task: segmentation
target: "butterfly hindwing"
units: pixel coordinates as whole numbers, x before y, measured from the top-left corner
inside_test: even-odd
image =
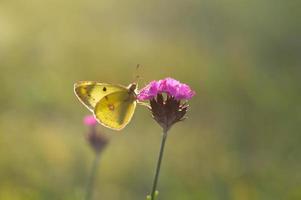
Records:
[[[134,113],[136,105],[136,101],[135,96],[128,91],[118,91],[107,95],[102,98],[96,105],[94,110],[94,114],[98,121],[105,126],[115,130],[120,130],[122,129],[128,124],[132,117]]]
[[[76,95],[79,99],[89,110],[94,111],[94,109],[97,103],[105,96],[112,93],[120,91],[127,91],[127,88],[126,88],[122,86],[109,84],[104,83],[100,83],[93,81],[81,81],[74,84],[74,90]]]

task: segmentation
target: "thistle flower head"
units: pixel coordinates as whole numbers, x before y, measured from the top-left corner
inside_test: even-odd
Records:
[[[90,129],[86,135],[86,138],[92,149],[97,153],[101,152],[105,147],[108,143],[108,139],[100,132],[96,129],[97,124],[98,124],[96,120],[93,115],[89,115],[84,118],[84,124],[90,127]]]
[[[174,123],[184,120],[184,118],[188,108],[187,100],[191,99],[195,94],[195,93],[188,85],[171,78],[167,78],[157,81],[152,81],[145,87],[140,91],[137,97],[139,101],[150,100],[150,108],[153,117],[162,128],[166,133]],[[166,97],[162,96],[166,93]],[[181,101],[184,100],[184,102]]]

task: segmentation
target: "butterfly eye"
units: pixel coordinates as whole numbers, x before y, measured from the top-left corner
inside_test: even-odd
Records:
[[[103,88],[104,93],[107,89],[106,87],[103,87]]]

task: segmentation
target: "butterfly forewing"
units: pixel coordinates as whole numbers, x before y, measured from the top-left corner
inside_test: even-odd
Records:
[[[94,111],[95,116],[99,121],[103,125],[112,129],[119,130],[123,129],[129,122],[131,119],[134,113],[136,105],[136,99],[134,95],[128,91],[119,91],[112,93],[103,97],[96,105]]]
[[[127,88],[122,86],[96,82],[92,81],[82,81],[74,84],[74,90],[76,95],[79,99],[89,110],[94,111],[94,109],[96,105],[103,97],[116,92],[127,92],[128,90]]]

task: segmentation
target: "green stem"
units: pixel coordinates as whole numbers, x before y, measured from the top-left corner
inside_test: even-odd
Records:
[[[96,152],[98,153],[95,153],[95,157],[93,163],[90,174],[89,175],[87,184],[86,189],[86,194],[84,200],[91,200],[93,195],[93,191],[95,179],[96,178],[97,168],[100,158],[100,153]]]
[[[151,200],[154,200],[155,196],[155,194],[157,186],[159,176],[161,165],[162,160],[164,151],[165,144],[167,137],[167,131],[164,131],[163,134],[160,150],[159,157],[157,163],[156,171],[155,176],[153,183],[153,185],[151,195]]]

